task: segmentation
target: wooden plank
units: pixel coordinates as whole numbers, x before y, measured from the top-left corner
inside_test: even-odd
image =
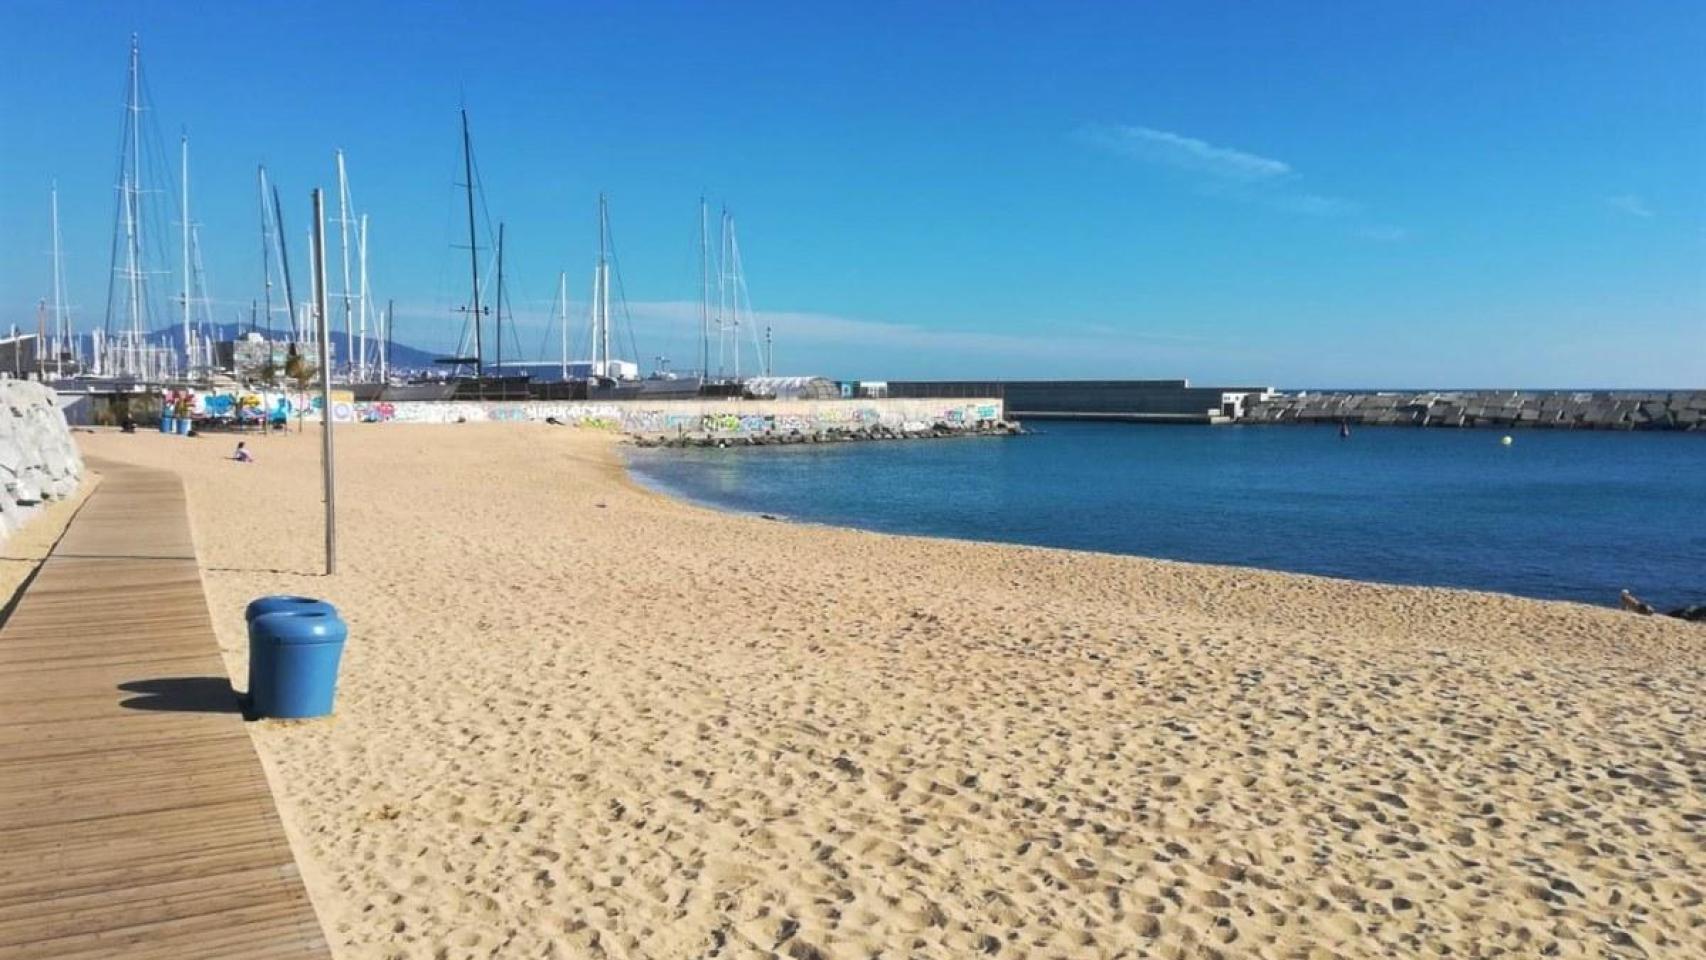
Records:
[[[235,812],[218,805],[200,808],[198,817],[186,818],[180,809],[140,812],[127,817],[127,831],[118,835],[81,830],[68,831],[59,825],[23,827],[11,833],[15,856],[0,860],[0,884],[18,883],[30,878],[54,878],[98,870],[133,859],[141,859],[158,848],[169,847],[175,852],[174,862],[189,859],[224,842],[241,843],[264,839],[279,848],[283,845],[273,820],[249,816],[253,806],[243,801]]]
[[[306,895],[266,781],[225,676],[203,594],[180,481],[164,471],[101,462],[102,479],[0,629],[0,960],[33,958],[198,957],[329,958],[323,930]]]

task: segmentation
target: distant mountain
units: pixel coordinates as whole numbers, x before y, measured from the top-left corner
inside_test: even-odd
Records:
[[[432,361],[446,354],[421,349],[392,340],[387,347],[390,366],[396,371],[442,369]],[[182,351],[183,347],[183,331],[179,325],[150,332],[145,338],[151,345],[166,346]],[[217,341],[234,340],[250,331],[247,324],[225,323],[200,328],[209,331]],[[342,356],[343,338],[339,334],[334,336],[334,355]],[[85,333],[79,336],[80,346],[87,352],[93,339]],[[370,349],[376,349],[375,341],[370,339]]]

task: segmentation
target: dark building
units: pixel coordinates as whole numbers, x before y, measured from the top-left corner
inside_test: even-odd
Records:
[[[974,381],[916,381],[860,382],[858,392],[862,395],[884,395],[895,398],[998,398],[1003,400],[1006,416],[1018,419],[1110,419],[1163,422],[1216,422],[1242,418],[1246,400],[1263,397],[1272,392],[1268,387],[1191,386],[1187,380],[978,380]]]
[[[17,379],[26,378],[39,372],[39,341],[35,334],[26,334],[0,339],[0,372]]]

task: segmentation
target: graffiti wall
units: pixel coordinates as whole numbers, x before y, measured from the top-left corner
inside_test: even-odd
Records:
[[[880,399],[821,401],[514,402],[386,402],[358,403],[333,397],[332,420],[339,423],[459,423],[544,421],[551,419],[577,426],[643,435],[711,434],[735,437],[765,434],[811,433],[836,428],[884,427],[896,430],[927,430],[938,423],[967,426],[1001,420],[1003,412],[1000,400]]]
[[[300,418],[318,420],[322,404],[321,397],[316,393],[270,390],[238,390],[230,391],[181,388],[164,391],[160,396],[162,413],[176,417],[235,424],[258,423],[264,420],[277,424]],[[333,390],[331,395],[334,408],[353,406],[353,393]]]
[[[472,402],[440,401],[356,402],[351,392],[333,390],[330,413],[334,423],[420,423],[541,422],[551,419],[580,427],[651,436],[706,435],[736,437],[878,427],[901,431],[924,431],[941,422],[962,428],[1003,419],[1002,401],[991,399],[886,399],[749,401],[727,400],[627,402]],[[199,420],[239,424],[266,421],[279,424],[299,418],[318,421],[322,414],[319,394],[279,391],[210,391],[176,390],[162,394],[163,409]]]

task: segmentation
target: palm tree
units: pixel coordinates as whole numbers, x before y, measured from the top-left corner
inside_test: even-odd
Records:
[[[296,383],[299,396],[306,396],[309,387],[318,372],[317,366],[298,353],[297,345],[293,342],[289,347],[285,367],[286,375]],[[298,432],[303,430],[304,405],[298,405]]]

